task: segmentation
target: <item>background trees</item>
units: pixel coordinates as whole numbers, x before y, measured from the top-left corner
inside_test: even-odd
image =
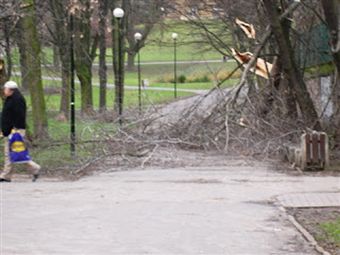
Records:
[[[125,0],[126,2],[127,19],[126,26],[126,39],[128,44],[127,53],[127,68],[133,71],[135,58],[138,51],[143,48],[146,41],[155,24],[162,22],[162,18],[164,13],[163,9],[165,5],[164,0],[149,0],[143,1],[129,0]],[[140,42],[137,44],[135,40],[134,35],[136,32],[140,32],[143,36]]]
[[[199,49],[198,54],[211,49],[231,59],[235,58],[232,48],[242,54],[255,53],[266,33],[271,33],[255,57],[273,64],[272,72],[268,74],[269,80],[249,73],[246,77],[250,101],[260,102],[256,109],[261,115],[269,119],[279,113],[282,118],[300,119],[306,127],[319,128],[320,117],[311,98],[307,79],[310,74],[310,66],[302,65],[307,55],[318,51],[306,43],[305,38],[311,35],[310,31],[314,25],[324,24],[329,35],[330,53],[333,67],[339,71],[340,66],[339,13],[339,4],[337,0],[303,1],[283,19],[282,15],[296,2],[285,0],[269,0],[259,1],[209,0],[199,1],[187,0],[170,2],[162,0],[139,1],[135,0],[50,0],[46,1],[38,0],[2,0],[0,17],[1,27],[0,41],[3,57],[6,61],[6,77],[12,77],[13,49],[19,49],[19,58],[22,87],[30,92],[32,100],[32,112],[37,136],[46,136],[47,122],[45,102],[46,96],[41,78],[42,74],[53,68],[54,75],[63,79],[60,91],[60,113],[67,119],[69,111],[70,71],[70,39],[73,35],[74,42],[76,71],[80,86],[81,113],[91,115],[96,111],[93,91],[97,85],[97,80],[92,78],[98,74],[100,93],[98,100],[101,112],[112,109],[106,102],[109,65],[113,65],[115,84],[120,84],[117,79],[125,79],[117,74],[118,66],[126,64],[126,71],[134,70],[134,60],[137,52],[147,44],[155,26],[166,26],[179,22],[191,25],[190,38],[185,44],[194,44]],[[119,58],[117,48],[118,40],[116,32],[116,21],[112,16],[113,9],[119,6],[125,10],[125,16],[120,26],[122,33],[120,40],[123,50]],[[255,27],[256,38],[249,38],[235,21],[239,19]],[[48,48],[54,55],[53,63],[47,63],[41,48]],[[333,99],[336,108],[333,119],[339,121],[339,100]],[[119,99],[117,95],[124,95],[124,87],[116,86],[116,105]],[[340,94],[338,83],[334,82],[333,96],[338,99]],[[140,43],[136,44],[134,36],[137,31],[144,35]],[[74,32],[69,31],[71,12],[74,16]],[[172,46],[170,41],[159,43],[166,48]],[[306,48],[303,55],[300,50],[302,46]],[[244,63],[237,68],[245,68],[247,63]],[[126,61],[118,63],[118,58]],[[98,62],[98,71],[94,69]]]

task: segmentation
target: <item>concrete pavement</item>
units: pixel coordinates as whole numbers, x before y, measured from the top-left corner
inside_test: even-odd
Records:
[[[340,192],[340,182],[338,177],[319,177],[291,176],[274,171],[271,165],[256,162],[250,164],[240,163],[222,167],[206,167],[138,170],[121,172],[107,172],[96,176],[88,177],[76,182],[53,182],[48,180],[32,183],[25,180],[1,185],[1,255],[28,254],[159,254],[201,254],[260,255],[264,254],[291,255],[312,255],[317,254],[288,220],[286,216],[276,205],[277,196],[293,193],[301,193]]]
[[[312,208],[321,207],[340,207],[340,184],[338,192],[332,192],[330,193],[326,192],[310,193],[306,193],[288,194],[277,197],[279,201],[283,207],[298,208],[309,208],[314,207]]]

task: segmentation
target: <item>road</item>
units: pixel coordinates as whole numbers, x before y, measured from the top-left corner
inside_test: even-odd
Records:
[[[108,171],[73,182],[60,182],[47,179],[34,183],[20,179],[12,183],[1,184],[1,255],[9,255],[86,254],[196,254],[265,255],[269,254],[284,255],[313,255],[317,254],[287,219],[286,215],[279,209],[275,202],[277,196],[285,194],[334,191],[340,191],[339,177],[312,177],[288,175],[263,162],[248,162],[240,160],[222,166],[199,167],[168,169],[152,169],[117,172]]]

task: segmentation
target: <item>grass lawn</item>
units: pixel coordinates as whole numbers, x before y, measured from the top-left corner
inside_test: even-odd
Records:
[[[336,220],[325,222],[320,224],[321,229],[326,233],[326,237],[332,241],[336,246],[340,248],[340,218],[339,216]]]
[[[173,61],[173,41],[171,36],[174,31],[178,34],[177,47],[177,57],[179,61],[202,60],[217,60],[222,59],[221,53],[202,43],[202,35],[200,30],[184,21],[167,21],[163,24],[157,24],[150,34],[146,42],[146,46],[140,50],[142,62],[146,62]],[[211,30],[219,34],[220,38],[226,42],[230,41],[230,36],[228,32],[228,28],[224,24],[213,21],[207,21],[206,23]],[[43,47],[42,54],[42,64],[53,64],[53,51],[51,47]],[[12,56],[13,60],[13,63],[19,65],[19,53],[17,48],[13,48]],[[112,50],[108,47],[107,54],[107,63],[112,63]],[[98,56],[94,61],[98,64]],[[99,55],[99,50],[97,52]]]
[[[144,106],[152,104],[157,104],[169,102],[173,100],[174,94],[172,91],[150,91],[146,90],[142,92],[142,101]],[[127,108],[133,108],[138,106],[138,91],[136,90],[130,91],[132,90],[125,90],[124,105]],[[60,94],[53,94],[51,95],[45,95],[46,104],[47,108],[47,111],[58,111],[60,106]],[[107,107],[113,109],[114,101],[114,89],[109,89],[107,95]],[[94,86],[93,91],[93,98],[94,108],[97,109],[99,108],[99,88]],[[78,84],[76,91],[76,109],[79,110],[80,108],[80,89]],[[180,97],[193,95],[192,93],[184,92],[178,92],[178,96]],[[26,95],[26,97],[29,109],[31,104],[30,96]]]

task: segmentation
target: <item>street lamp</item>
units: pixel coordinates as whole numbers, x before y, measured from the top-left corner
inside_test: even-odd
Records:
[[[137,44],[137,48],[138,64],[138,92],[139,112],[141,115],[142,110],[141,93],[141,74],[140,57],[140,42],[142,38],[142,34],[137,32],[138,33],[135,33],[134,37]]]
[[[124,17],[124,10],[120,8],[115,8],[113,12],[114,17],[118,19],[120,19]]]
[[[172,38],[174,42],[174,97],[177,98],[177,42],[178,34],[176,33],[172,33]]]
[[[117,54],[118,55],[114,56],[118,58],[117,65],[118,65],[117,70],[117,84],[114,85],[117,86],[116,92],[118,93],[118,104],[119,120],[119,124],[122,125],[123,103],[123,78],[124,58],[122,50],[122,36],[121,29],[122,23],[121,21],[124,16],[124,10],[120,8],[115,8],[113,12],[113,15],[116,19],[116,38],[118,43],[114,43],[116,44],[118,48],[116,52]]]

